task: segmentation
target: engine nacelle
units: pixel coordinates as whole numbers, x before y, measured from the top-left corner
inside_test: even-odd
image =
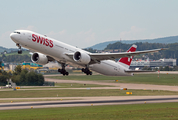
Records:
[[[77,51],[78,52],[75,52],[73,57],[74,61],[87,65],[85,64],[88,64],[91,60],[90,56],[86,53]]]
[[[31,55],[31,60],[35,63],[42,65],[44,65],[48,63],[48,57],[47,59],[46,55],[36,52],[37,53],[33,53],[32,57]]]

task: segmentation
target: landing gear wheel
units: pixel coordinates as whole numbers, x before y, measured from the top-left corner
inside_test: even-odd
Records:
[[[17,44],[15,45],[19,48],[18,53],[18,54],[22,54],[21,44],[20,46],[20,44]]]
[[[87,68],[82,68],[81,71],[85,73],[87,75],[92,75],[92,72]]]
[[[65,75],[68,76],[70,74],[64,69],[58,69],[58,73],[59,71],[62,75],[63,74],[64,77]]]
[[[22,50],[20,48],[18,51],[18,54],[22,54]]]
[[[92,75],[92,72],[88,73],[91,75]]]
[[[64,77],[65,75],[68,76],[70,74],[67,72],[64,72],[62,73]]]

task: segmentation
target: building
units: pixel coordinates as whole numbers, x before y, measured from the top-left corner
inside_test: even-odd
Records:
[[[35,63],[22,63],[22,69],[32,70],[36,70],[37,69],[43,68],[43,66]]]
[[[152,60],[146,59],[148,60],[142,60],[132,61],[130,68],[132,69],[139,68],[141,69],[145,66],[153,68],[163,66],[161,67],[170,66],[172,67],[177,65],[176,60],[177,59],[166,59]]]
[[[1,63],[0,71],[1,69],[4,70],[4,63]]]

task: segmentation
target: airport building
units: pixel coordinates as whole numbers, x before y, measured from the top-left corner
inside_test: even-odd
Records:
[[[1,63],[0,71],[1,69],[4,70],[4,63]]]
[[[138,68],[141,69],[145,66],[149,67],[154,68],[162,66],[163,67],[168,66],[172,67],[177,65],[176,59],[166,59],[152,60],[146,59],[148,60],[137,60],[135,61],[133,60],[130,67],[132,69]]]

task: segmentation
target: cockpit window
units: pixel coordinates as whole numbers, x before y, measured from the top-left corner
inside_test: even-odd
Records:
[[[17,33],[19,34],[21,33],[16,31],[13,33]]]

